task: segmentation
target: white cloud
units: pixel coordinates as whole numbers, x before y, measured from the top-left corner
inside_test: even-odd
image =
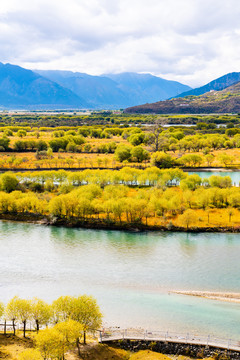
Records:
[[[149,72],[166,78],[180,81],[194,85],[200,85],[228,72],[235,71],[240,71],[239,62],[240,53],[238,50],[240,34],[240,4],[238,0],[83,0],[20,0],[1,0],[0,9],[0,42],[1,56],[0,61],[13,63],[30,68],[53,69],[67,69],[95,74],[126,71]]]

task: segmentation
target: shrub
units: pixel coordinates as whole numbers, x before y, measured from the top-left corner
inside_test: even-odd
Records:
[[[125,161],[129,161],[131,157],[131,148],[127,146],[123,145],[119,145],[116,149],[115,152],[115,156],[117,160],[121,162]]]
[[[152,156],[152,162],[153,166],[157,166],[159,168],[170,168],[176,165],[176,160],[170,156],[170,155],[163,152],[155,152]]]

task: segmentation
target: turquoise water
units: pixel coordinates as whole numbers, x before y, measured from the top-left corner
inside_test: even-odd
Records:
[[[229,176],[232,180],[232,184],[235,186],[239,186],[240,180],[240,171],[196,171],[190,172],[189,170],[188,174],[190,175],[194,174],[198,174],[201,178],[208,178],[212,175],[223,176]]]
[[[0,300],[6,302],[15,295],[27,298],[35,296],[51,301],[61,295],[78,295],[84,293],[90,294],[97,298],[103,312],[105,325],[126,327],[137,326],[149,329],[206,334],[210,333],[219,336],[237,338],[240,331],[240,305],[173,294],[169,294],[169,290],[197,290],[240,291],[240,234],[199,234],[151,232],[145,233],[136,233],[58,228],[36,225],[0,221]]]

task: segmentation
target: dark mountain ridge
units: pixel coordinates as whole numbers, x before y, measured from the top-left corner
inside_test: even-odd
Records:
[[[230,86],[223,90],[219,91],[211,91],[202,95],[198,96],[188,96],[184,98],[175,98],[150,104],[146,104],[139,106],[129,108],[125,109],[125,113],[146,113],[169,114],[196,114],[223,113],[240,113],[240,81],[235,84]]]

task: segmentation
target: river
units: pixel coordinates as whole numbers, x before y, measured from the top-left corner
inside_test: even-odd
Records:
[[[188,175],[192,175],[195,174],[199,175],[202,179],[207,178],[208,178],[213,175],[222,176],[228,176],[230,177],[232,181],[232,185],[237,186],[239,186],[240,182],[240,172],[239,170],[235,171],[215,171],[217,170],[211,171],[206,170],[204,171],[188,171]]]
[[[15,295],[26,298],[37,296],[46,300],[51,301],[61,295],[77,295],[85,293],[93,295],[97,300],[104,314],[104,324],[125,327],[142,327],[146,329],[211,334],[224,337],[238,338],[240,330],[240,304],[222,302],[181,295],[169,294],[169,290],[206,290],[239,292],[240,288],[240,264],[239,260],[240,248],[240,234],[206,233],[194,234],[171,232],[156,232],[136,233],[112,231],[58,228],[29,224],[0,221],[0,300],[6,302]]]

